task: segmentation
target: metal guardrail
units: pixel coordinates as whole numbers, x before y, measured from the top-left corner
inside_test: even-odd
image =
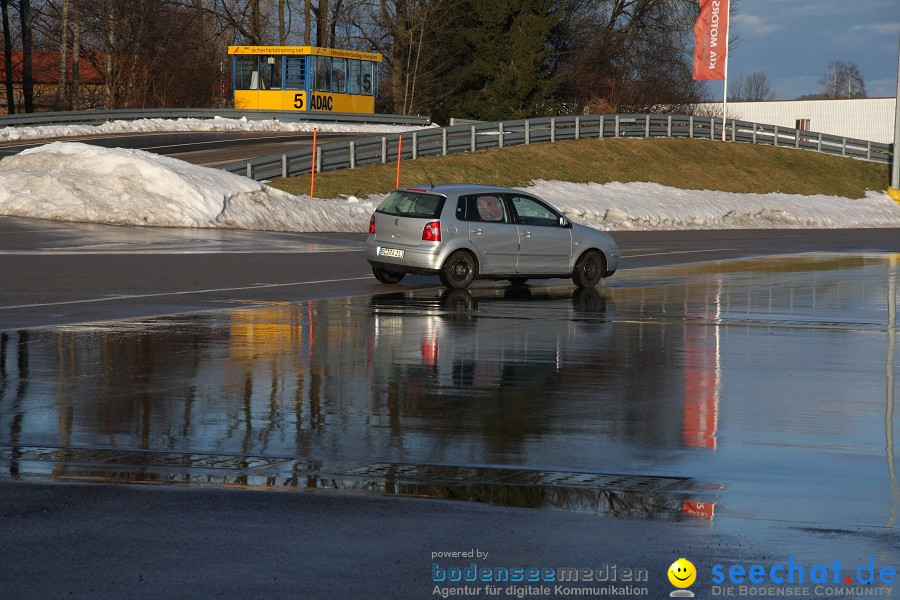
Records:
[[[544,142],[597,138],[684,138],[722,140],[722,119],[687,116],[634,114],[630,115],[598,115],[546,118],[487,123],[475,123],[403,133],[402,156],[404,160]],[[892,160],[892,145],[776,126],[733,120],[729,120],[724,130],[728,141],[808,150],[880,163],[890,164]],[[396,161],[399,133],[318,145],[316,158],[317,172],[335,170]],[[230,172],[261,180],[305,174],[312,170],[312,149],[308,147],[283,154],[260,157],[219,167]]]
[[[353,123],[411,126],[426,126],[431,124],[431,117],[375,114],[281,111],[254,111],[230,109],[129,109],[124,110],[94,110],[21,114],[0,117],[0,126],[25,126],[67,124],[98,124],[112,120],[167,119],[189,118],[208,119],[219,117],[236,119],[298,121]]]

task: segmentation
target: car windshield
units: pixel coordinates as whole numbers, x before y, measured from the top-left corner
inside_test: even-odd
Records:
[[[390,194],[377,208],[377,212],[397,216],[434,219],[439,217],[445,198],[437,195],[398,190]]]

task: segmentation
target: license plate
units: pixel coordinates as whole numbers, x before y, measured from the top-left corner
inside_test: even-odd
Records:
[[[400,259],[404,258],[405,250],[379,247],[377,249],[377,255],[381,256]]]

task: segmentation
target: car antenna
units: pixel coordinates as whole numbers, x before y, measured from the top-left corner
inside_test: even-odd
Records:
[[[434,190],[435,186],[429,175],[422,162],[420,162],[419,165],[428,180],[431,187]]]

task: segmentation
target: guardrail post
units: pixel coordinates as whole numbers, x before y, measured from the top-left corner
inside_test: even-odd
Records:
[[[872,142],[868,140],[867,145],[867,160],[871,160],[872,158]]]
[[[774,130],[774,146],[777,147],[779,146],[779,127],[775,125]]]
[[[281,156],[282,178],[288,178],[288,162],[287,155],[283,154]]]
[[[575,121],[575,140],[579,140],[580,138],[580,116],[576,116]]]
[[[694,117],[690,115],[689,120],[689,130],[690,128],[689,138],[692,139],[694,138]]]
[[[795,131],[795,143],[794,145],[796,149],[799,149],[800,145],[800,130],[798,129],[796,130]]]
[[[352,169],[356,168],[355,146],[355,142],[351,141],[349,143],[350,167]]]
[[[620,119],[619,114],[615,115],[615,121],[614,138],[618,138],[620,134]]]
[[[386,164],[387,160],[387,141],[386,137],[382,136],[381,139],[381,160],[382,164]]]
[[[475,125],[472,125],[471,127],[470,152],[475,152],[476,150],[476,132]]]
[[[252,166],[249,160],[246,164],[246,177],[247,177],[252,179]]]
[[[605,117],[601,115],[599,125],[599,130],[598,139],[603,139],[604,137],[605,131],[604,133],[605,125]]]
[[[550,141],[555,143],[556,139],[556,121],[555,117],[551,117],[550,122]]]
[[[713,117],[711,118],[710,131],[710,139],[714,141],[715,141],[716,138],[715,133],[715,118]]]
[[[842,156],[846,156],[846,152],[847,142],[846,138],[842,138]]]
[[[731,125],[731,140],[732,142],[736,142],[736,123],[733,119]]]
[[[650,115],[648,114],[646,115],[645,116],[645,139],[649,139],[650,137]]]
[[[668,114],[667,125],[667,137],[670,138],[672,137],[672,116]]]
[[[499,122],[499,134],[498,143],[500,149],[504,148],[504,126],[503,122]]]
[[[415,160],[418,158],[418,136],[417,132],[412,132],[412,159]]]
[[[757,134],[758,126],[756,123],[752,123],[753,130],[752,141],[753,145],[757,144]]]
[[[316,170],[318,174],[322,172],[322,148],[320,147],[318,148],[317,149],[317,154],[316,158],[317,164]]]
[[[446,128],[442,128],[442,155],[446,157],[448,151],[447,146],[447,132]]]
[[[530,145],[530,121],[526,119],[525,124],[525,145]]]
[[[822,151],[822,147],[823,137],[822,133],[819,133],[818,136],[817,150],[820,152]]]

